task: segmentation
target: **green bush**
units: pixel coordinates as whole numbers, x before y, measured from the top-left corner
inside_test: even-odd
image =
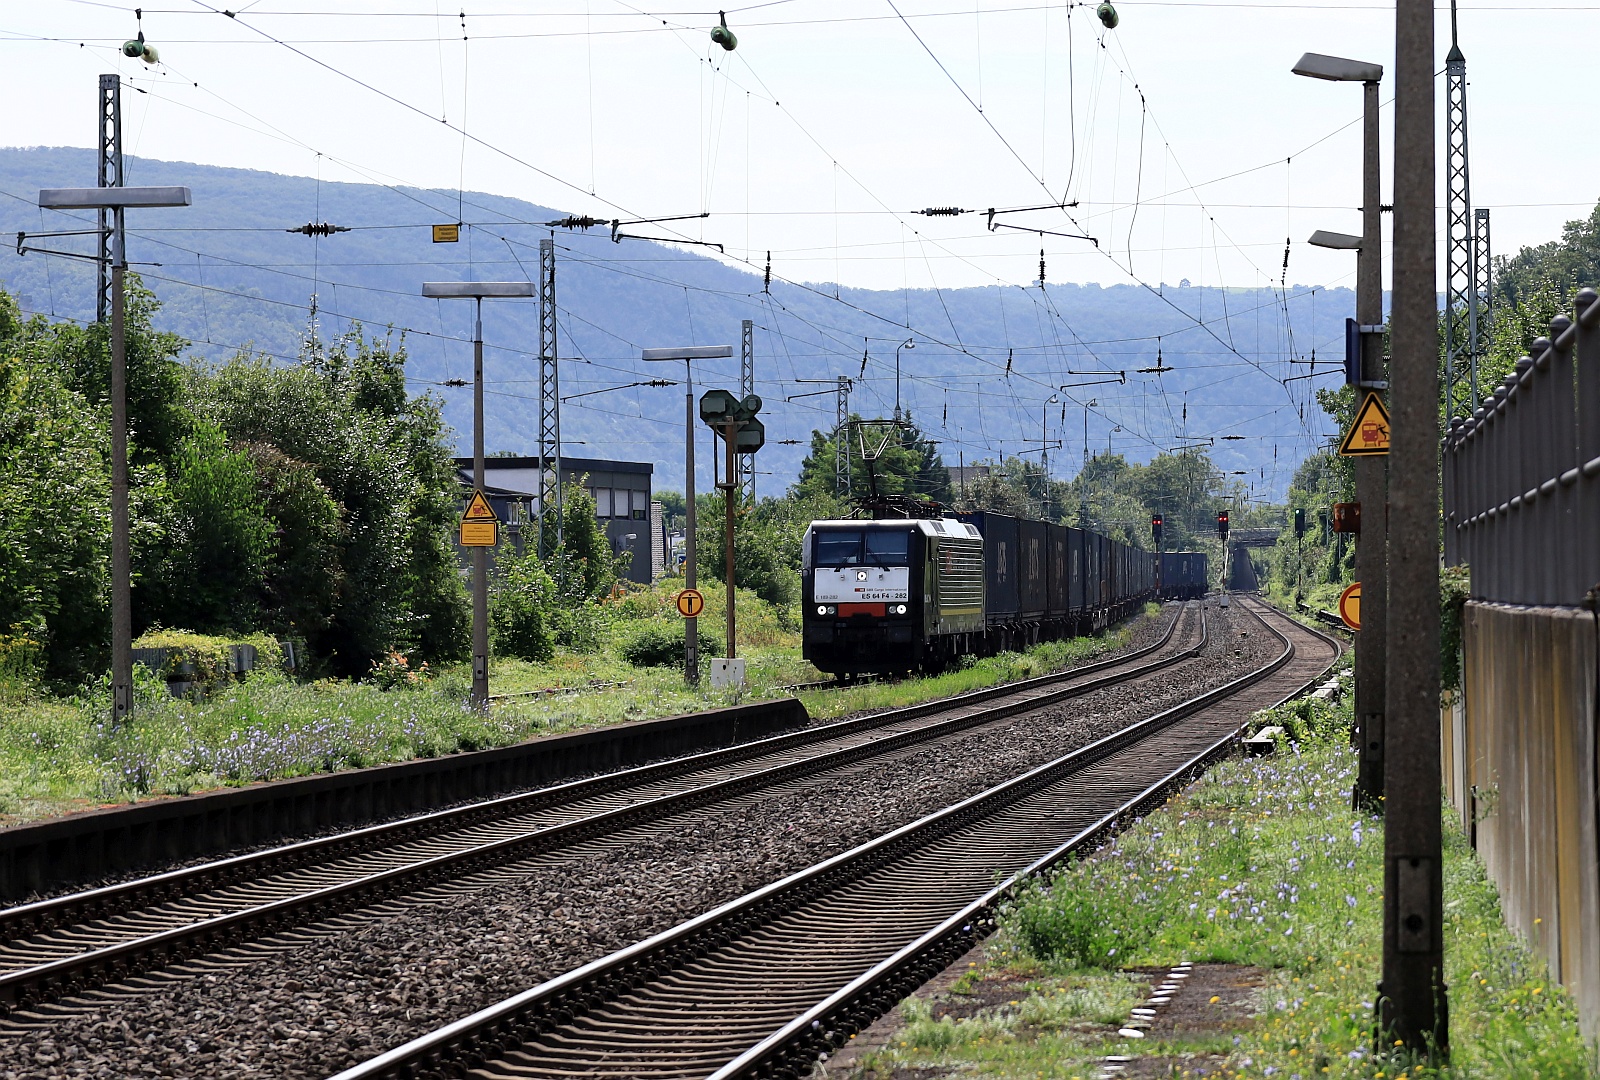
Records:
[[[682,662],[684,647],[684,631],[682,625],[662,622],[647,622],[635,628],[622,643],[619,652],[625,661],[637,667],[655,667],[672,666]],[[717,641],[703,630],[697,630],[697,637],[700,656],[720,656],[723,650]]]
[[[1070,865],[1048,884],[1033,884],[1022,888],[1006,910],[1007,928],[1013,942],[1024,953],[1041,962],[1116,970],[1151,937],[1150,915],[1127,905],[1125,898],[1103,892],[1085,876],[1074,874]]]
[[[496,653],[534,662],[548,661],[553,655],[556,638],[552,625],[557,608],[555,584],[536,558],[530,554],[519,557],[506,554],[501,556],[492,585],[490,604],[490,627]]]

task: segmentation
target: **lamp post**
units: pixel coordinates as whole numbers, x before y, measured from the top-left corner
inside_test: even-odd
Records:
[[[694,445],[695,403],[692,376],[692,360],[728,358],[734,354],[731,346],[688,346],[686,347],[642,349],[642,360],[648,362],[683,361],[685,365],[686,404],[685,441],[685,589],[694,589],[697,581],[696,513],[694,479]],[[697,616],[685,617],[685,680],[691,685],[698,685],[699,679]]]
[[[1388,456],[1362,456],[1354,462],[1357,502],[1368,507],[1357,544],[1356,577],[1362,584],[1362,624],[1355,656],[1355,729],[1351,734],[1358,752],[1354,803],[1381,812],[1384,789],[1385,746],[1387,547]],[[1363,83],[1363,233],[1360,237],[1318,230],[1309,240],[1315,246],[1357,252],[1357,322],[1361,329],[1359,382],[1376,386],[1385,378],[1382,350],[1381,211],[1379,156],[1379,83],[1384,69],[1378,65],[1307,52],[1293,68],[1295,74],[1332,81]]]
[[[894,417],[897,422],[903,418],[901,400],[900,365],[900,354],[903,349],[915,349],[914,339],[908,337],[906,341],[897,346],[895,356],[895,402]]]
[[[111,265],[112,289],[112,323],[110,392],[112,416],[112,570],[112,725],[124,722],[132,708],[132,656],[131,567],[128,464],[124,284],[127,263],[125,245],[125,210],[130,207],[174,207],[191,205],[191,189],[185,186],[105,187],[42,189],[37,204],[44,209],[109,209],[114,213]]]
[[[534,283],[526,281],[504,282],[426,282],[421,292],[424,297],[442,299],[473,299],[475,303],[473,469],[475,492],[482,492],[485,482],[483,359],[483,340],[481,308],[483,298],[522,298],[537,295]],[[488,682],[487,547],[475,546],[473,552],[472,685],[470,703],[475,710],[486,710],[488,705]]]

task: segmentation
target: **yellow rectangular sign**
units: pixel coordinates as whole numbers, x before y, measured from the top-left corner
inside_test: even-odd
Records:
[[[437,243],[449,243],[460,242],[460,224],[440,224],[432,226],[432,242]]]
[[[460,525],[460,545],[466,547],[494,547],[497,543],[498,525],[492,521],[463,521]]]

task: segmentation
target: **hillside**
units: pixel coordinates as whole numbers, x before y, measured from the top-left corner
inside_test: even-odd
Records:
[[[797,381],[861,375],[850,408],[867,416],[893,412],[895,347],[910,337],[916,347],[901,352],[902,399],[952,465],[1038,448],[1042,421],[1065,446],[1050,455],[1053,475],[1070,478],[1083,456],[1086,401],[1089,446],[1142,460],[1188,436],[1249,435],[1212,448],[1219,468],[1247,473],[1258,494],[1281,499],[1295,465],[1330,428],[1311,401],[1309,385],[1334,385],[1334,377],[1279,385],[1274,378],[1310,370],[1286,363],[1290,355],[1338,362],[1353,292],[1289,285],[1287,307],[1275,289],[1080,284],[895,291],[792,285],[731,268],[695,250],[633,240],[614,245],[601,227],[586,233],[555,229],[562,393],[572,395],[652,378],[682,378],[681,366],[641,364],[640,347],[685,344],[738,344],[741,319],[755,322],[756,376],[770,443],[759,459],[758,488],[771,492],[792,483],[813,427],[832,427],[834,397],[782,398],[822,388]],[[438,393],[465,447],[470,439],[470,392],[438,384],[471,375],[471,304],[422,299],[423,280],[526,278],[536,270],[538,241],[562,212],[499,196],[467,193],[461,244],[432,244],[428,225],[457,220],[457,194],[330,182],[251,171],[129,158],[129,183],[186,183],[195,190],[192,208],[138,212],[130,217],[129,257],[165,305],[157,323],[193,340],[195,354],[219,359],[245,346],[291,362],[306,335],[311,294],[318,295],[320,334],[337,335],[359,320],[372,333],[391,325],[405,333],[414,390]],[[563,428],[571,454],[654,461],[658,488],[682,486],[682,390],[643,387],[587,396],[564,405]],[[536,429],[536,304],[507,300],[484,307],[489,450],[531,453]],[[76,149],[0,149],[0,225],[10,232],[83,228],[84,222],[36,209],[37,188],[93,183],[94,153]],[[0,261],[0,283],[31,311],[62,318],[92,318],[92,274],[86,263],[8,250]],[[699,384],[737,386],[737,359],[696,372]],[[1055,390],[1102,370],[1128,370],[1128,383]],[[284,231],[315,220],[353,230],[322,239]],[[37,242],[86,252],[87,237]],[[1158,343],[1167,374],[1137,375],[1133,369],[1156,365]]]

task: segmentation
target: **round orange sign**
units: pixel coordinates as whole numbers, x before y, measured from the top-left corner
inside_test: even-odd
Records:
[[[678,612],[685,618],[693,618],[698,616],[703,610],[705,603],[703,595],[697,589],[684,589],[677,595],[676,604]]]
[[[1345,588],[1339,599],[1338,608],[1339,614],[1347,626],[1352,630],[1361,630],[1360,616],[1361,582],[1354,582]]]

